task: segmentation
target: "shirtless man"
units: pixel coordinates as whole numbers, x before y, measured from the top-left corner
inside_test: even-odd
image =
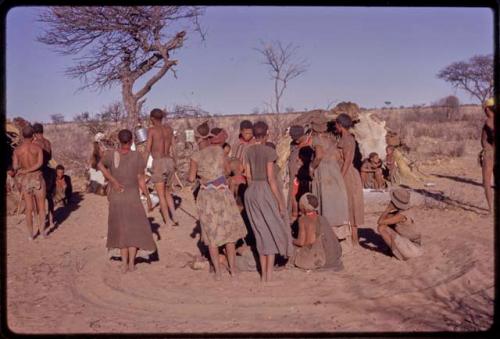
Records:
[[[482,150],[480,154],[480,161],[482,169],[483,185],[488,206],[489,213],[492,213],[493,203],[493,193],[491,183],[494,170],[495,135],[494,126],[495,104],[494,99],[490,98],[483,105],[486,118],[481,135],[481,142]]]
[[[151,180],[154,185],[159,197],[160,203],[160,209],[165,222],[170,210],[173,226],[178,226],[179,224],[175,216],[175,207],[171,192],[169,185],[175,172],[175,165],[170,153],[173,136],[173,130],[170,126],[161,124],[165,114],[161,109],[155,108],[150,113],[150,118],[152,125],[148,130],[148,134],[146,150],[146,162],[150,153],[153,159]]]
[[[23,128],[22,132],[24,140],[14,151],[13,156],[13,168],[16,173],[21,189],[21,193],[25,202],[26,208],[26,223],[28,234],[28,239],[33,240],[36,235],[33,234],[33,220],[34,202],[36,199],[36,204],[38,208],[38,229],[42,237],[46,238],[45,227],[45,205],[46,191],[45,182],[42,175],[41,168],[43,164],[43,152],[41,147],[34,143],[33,137],[34,133],[32,126],[28,125]]]
[[[46,196],[48,207],[47,217],[49,224],[49,228],[54,221],[54,205],[52,197],[53,197],[53,190],[55,182],[55,174],[53,169],[48,166],[49,162],[52,158],[52,154],[51,145],[50,141],[44,137],[43,132],[43,125],[39,123],[35,123],[32,127],[33,127],[34,135],[33,142],[41,147],[43,151],[43,164],[41,169],[43,177],[46,187]]]

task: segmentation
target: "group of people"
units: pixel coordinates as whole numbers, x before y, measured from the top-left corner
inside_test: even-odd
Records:
[[[55,207],[61,205],[66,206],[70,204],[72,195],[72,185],[70,177],[66,175],[64,166],[59,164],[54,168],[49,164],[52,158],[52,150],[50,141],[43,136],[43,125],[38,122],[32,125],[26,125],[22,130],[23,142],[13,151],[12,167],[8,169],[8,180],[7,187],[21,197],[19,203],[24,202],[28,239],[32,240],[38,236],[47,237],[51,227],[56,225],[55,212]],[[36,215],[37,219],[35,231],[33,229],[33,220]],[[16,209],[20,209],[20,203]]]
[[[276,162],[278,156],[274,145],[268,141],[268,125],[263,121],[252,122],[245,120],[241,122],[238,141],[232,147],[227,143],[228,135],[224,129],[209,126],[207,121],[195,127],[194,133],[197,149],[191,156],[187,179],[193,186],[201,232],[201,240],[207,246],[216,281],[222,278],[220,251],[227,257],[227,270],[233,276],[239,272],[237,253],[244,247],[255,252],[262,282],[271,281],[277,256],[284,258],[285,265],[308,269],[342,270],[342,240],[354,249],[359,245],[358,227],[364,224],[363,186],[369,183],[374,188],[383,188],[385,184],[381,161],[376,153],[370,154],[361,167],[361,174],[353,164],[357,142],[350,130],[354,123],[348,114],[340,113],[332,123],[322,116],[314,116],[306,126],[294,125],[287,129],[291,139],[287,168],[280,168]],[[173,129],[162,121],[166,113],[159,109],[153,109],[150,114],[151,125],[148,134],[145,152],[132,151],[133,133],[125,128],[118,133],[120,145],[116,150],[103,151],[95,144],[91,167],[101,173],[108,183],[107,194],[109,206],[107,248],[120,250],[123,272],[135,270],[135,258],[139,250],[151,253],[157,250],[146,213],[141,201],[141,194],[145,196],[149,211],[153,208],[146,182],[151,179],[160,201],[160,210],[165,222],[169,219],[178,226],[170,184],[176,167],[171,155]],[[12,170],[20,185],[25,198],[29,236],[33,238],[31,215],[35,200],[38,210],[45,210],[44,200],[50,178],[45,173],[46,162],[50,157],[50,144],[35,133],[36,126],[23,128],[24,141],[14,152]],[[410,204],[410,191],[400,188],[390,190],[390,202],[378,220],[378,232],[396,258],[406,260],[422,254],[420,230]],[[490,180],[493,167],[494,133],[493,119],[494,103],[489,102],[484,106],[487,117],[481,140],[483,147],[481,158],[484,181]],[[393,170],[392,146],[388,146],[385,167],[390,177]],[[150,154],[153,160],[151,177],[146,177],[146,164]],[[61,192],[61,172],[57,173],[54,191]],[[485,186],[486,197],[491,210],[491,183]],[[42,236],[46,235],[43,227],[45,220],[39,212],[39,231]],[[287,177],[288,189],[284,190],[282,177]]]

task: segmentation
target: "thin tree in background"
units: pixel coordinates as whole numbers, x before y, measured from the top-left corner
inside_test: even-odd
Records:
[[[478,99],[482,103],[488,98],[493,96],[494,81],[493,80],[494,73],[493,62],[493,55],[477,55],[466,61],[455,62],[442,69],[437,75],[437,77],[448,82],[455,88],[461,89],[469,93],[473,97]]]
[[[275,41],[271,43],[265,43],[261,42],[261,46],[255,49],[263,56],[263,64],[267,65],[269,70],[269,74],[274,83],[274,109],[275,113],[280,113],[280,101],[288,84],[292,79],[296,78],[302,74],[307,70],[308,66],[305,59],[297,60],[298,47],[290,43],[285,46],[279,41]]]
[[[74,56],[74,65],[67,68],[66,74],[71,77],[80,79],[83,83],[82,89],[90,88],[102,90],[121,83],[123,104],[128,116],[127,124],[131,129],[139,120],[139,113],[145,100],[145,96],[158,81],[170,70],[176,76],[174,67],[179,61],[171,58],[170,54],[182,47],[186,38],[186,29],[198,32],[204,38],[198,21],[204,9],[194,6],[139,6],[119,7],[115,6],[99,7],[74,7],[66,6],[45,8],[39,16],[39,21],[46,25],[46,31],[38,37],[38,41],[53,47],[61,54]],[[134,85],[139,81],[144,84],[134,92]]]

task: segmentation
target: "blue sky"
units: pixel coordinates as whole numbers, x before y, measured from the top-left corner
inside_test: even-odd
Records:
[[[298,56],[307,59],[310,66],[305,74],[291,82],[282,100],[283,106],[301,109],[325,108],[332,101],[353,101],[364,107],[383,107],[385,101],[391,101],[394,106],[428,103],[450,94],[455,94],[465,103],[474,102],[467,94],[456,90],[435,76],[440,69],[454,61],[465,60],[474,55],[493,53],[493,12],[487,8],[385,8],[351,7],[240,7],[208,7],[201,22],[207,32],[206,42],[193,34],[189,36],[185,46],[174,55],[179,61],[176,80],[170,72],[148,93],[145,109],[185,104],[198,106],[212,113],[223,114],[251,113],[254,108],[262,109],[273,93],[273,84],[255,48],[262,41],[278,40],[300,46]],[[59,55],[35,39],[45,28],[36,20],[40,7],[16,7],[8,12],[6,24],[6,43],[7,117],[21,116],[29,120],[48,121],[50,114],[61,113],[70,121],[74,115],[85,111],[96,113],[109,103],[121,100],[120,86],[102,91],[77,91],[81,83],[64,75],[65,68],[72,64],[72,57]]]

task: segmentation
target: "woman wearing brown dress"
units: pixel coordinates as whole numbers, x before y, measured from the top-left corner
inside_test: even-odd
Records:
[[[347,192],[349,211],[349,219],[352,229],[352,237],[353,245],[359,245],[358,241],[357,226],[364,224],[364,205],[362,184],[359,172],[353,165],[356,143],[354,136],[349,131],[353,124],[349,115],[342,113],[337,118],[335,122],[335,128],[341,136],[337,146],[340,150],[341,156],[339,163],[344,180]]]
[[[492,213],[493,197],[491,183],[494,170],[494,154],[495,150],[494,119],[495,107],[493,99],[488,99],[484,105],[484,111],[487,118],[483,127],[481,137],[481,144],[482,148],[480,160],[481,160],[483,183],[486,198],[488,205],[489,213]]]
[[[99,163],[98,168],[110,182],[111,188],[108,195],[109,206],[107,248],[111,250],[119,248],[123,264],[122,273],[135,270],[135,259],[138,249],[150,254],[156,251],[156,246],[154,242],[151,227],[140,199],[139,187],[143,192],[147,192],[145,182],[145,162],[140,153],[131,150],[132,134],[129,130],[123,129],[118,134],[120,145],[118,150],[107,151]],[[149,200],[149,194],[145,195]]]
[[[282,194],[279,190],[276,180],[274,162],[277,158],[276,150],[265,145],[268,129],[267,123],[258,120],[253,127],[255,142],[246,149],[244,156],[248,186],[244,196],[245,206],[250,223],[255,236],[257,251],[259,255],[261,270],[261,282],[271,281],[276,253],[289,258],[293,253],[293,248],[291,234],[291,230],[289,226],[287,209]]]
[[[237,273],[235,262],[235,243],[246,235],[246,229],[234,197],[228,186],[225,174],[229,172],[229,165],[222,146],[227,136],[226,131],[218,129],[216,135],[211,136],[208,124],[204,123],[195,128],[195,137],[200,149],[192,154],[187,181],[194,182],[197,175],[200,179],[200,190],[196,199],[196,203],[200,221],[202,241],[208,246],[211,261],[215,271],[215,280],[221,280],[221,276],[218,247],[225,246],[231,276]]]

